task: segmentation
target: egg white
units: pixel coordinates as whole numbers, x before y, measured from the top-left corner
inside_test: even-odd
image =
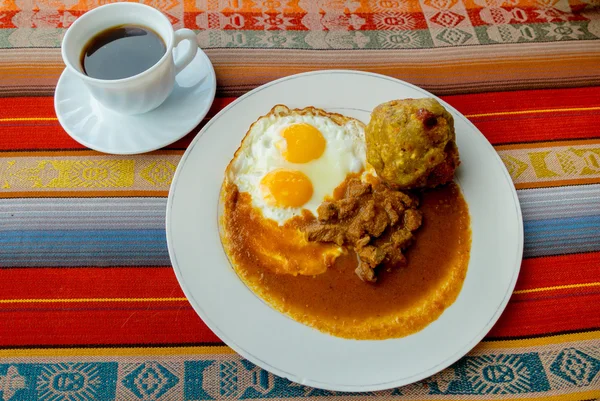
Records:
[[[366,157],[364,134],[364,126],[356,120],[351,120],[340,126],[326,116],[293,114],[282,116],[270,114],[261,118],[254,123],[241,145],[228,169],[228,180],[237,185],[239,191],[250,193],[252,200],[252,206],[261,210],[264,217],[275,220],[280,226],[294,216],[301,215],[302,210],[307,210],[316,216],[318,207],[328,196],[332,196],[334,189],[342,183],[348,174],[361,172],[365,167]],[[301,207],[277,207],[266,203],[260,187],[261,181],[266,174],[277,169],[288,169],[302,172],[309,178],[313,186],[313,194],[309,201]],[[318,129],[322,134],[326,142],[326,148],[320,158],[306,163],[290,163],[283,157],[282,152],[285,147],[285,139],[280,135],[287,126],[297,123],[307,123]]]

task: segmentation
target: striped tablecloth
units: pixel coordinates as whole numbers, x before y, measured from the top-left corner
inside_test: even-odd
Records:
[[[220,91],[208,118],[245,91],[280,76],[318,68],[354,68],[393,75],[433,91],[468,117],[494,145],[509,170],[519,194],[525,225],[525,257],[517,286],[504,315],[482,343],[452,367],[424,381],[395,390],[364,394],[342,394],[307,388],[272,375],[247,362],[223,345],[196,315],[181,292],[169,263],[164,228],[166,197],[178,160],[197,131],[163,150],[137,156],[113,156],[90,151],[70,139],[58,124],[53,108],[52,92],[62,68],[59,49],[62,33],[80,14],[104,2],[77,0],[1,0],[0,9],[0,400],[208,400],[215,399],[498,400],[515,399],[582,400],[600,397],[600,81],[600,5],[597,0],[247,0],[145,1],[165,12],[176,27],[194,28],[217,72]]]

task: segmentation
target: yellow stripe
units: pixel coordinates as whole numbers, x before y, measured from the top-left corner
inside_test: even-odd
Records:
[[[516,348],[533,347],[564,343],[579,341],[595,340],[600,339],[600,330],[598,331],[594,331],[579,333],[562,334],[558,335],[544,337],[525,339],[508,340],[486,341],[485,340],[477,345],[476,350],[495,349],[503,349]]]
[[[21,118],[0,118],[0,122],[5,122],[24,121],[55,121],[58,119],[55,117],[27,117],[23,117]]]
[[[468,118],[486,117],[493,116],[512,115],[535,114],[545,113],[560,112],[590,111],[600,110],[600,106],[598,107],[572,108],[544,109],[530,110],[514,111],[498,112],[475,114],[470,114],[464,116]],[[58,119],[55,117],[19,117],[17,118],[0,118],[0,122],[23,121],[55,121]]]
[[[106,302],[168,302],[187,301],[187,298],[183,297],[173,297],[171,298],[83,298],[61,299],[8,299],[0,300],[0,304],[29,303],[83,303]]]
[[[585,283],[565,285],[546,287],[535,288],[522,290],[518,290],[513,292],[515,294],[522,294],[540,292],[546,291],[550,291],[564,289],[578,288],[591,287],[600,286],[600,282],[594,282],[590,283]]]
[[[83,303],[116,302],[183,302],[188,300],[184,297],[168,297],[166,298],[68,298],[46,299],[0,299],[0,304],[13,304],[36,303]],[[600,282],[595,282],[591,283],[586,283],[537,288],[514,291],[514,294],[521,294],[555,290],[577,288],[600,286]]]
[[[53,357],[76,356],[150,356],[173,355],[219,354],[236,354],[233,350],[226,346],[199,346],[195,347],[146,347],[114,348],[109,347],[105,348],[68,348],[28,349],[0,349],[0,358],[9,357]]]
[[[476,114],[464,115],[468,118],[485,117],[493,116],[512,115],[535,114],[545,113],[560,112],[588,111],[600,110],[600,107],[587,107],[583,108],[569,108],[549,109],[527,110],[519,111],[501,112],[497,112]]]

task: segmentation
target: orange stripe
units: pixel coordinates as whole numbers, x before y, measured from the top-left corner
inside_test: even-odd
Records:
[[[0,193],[0,198],[46,198],[50,197],[54,198],[73,197],[85,198],[98,197],[168,197],[168,190],[160,191],[153,190],[143,191],[81,191],[60,191],[50,190],[45,192],[41,191],[30,191],[8,192]]]
[[[464,115],[468,118],[473,118],[493,116],[512,115],[535,114],[561,112],[587,111],[600,110],[600,107],[587,107],[583,108],[569,108],[547,109],[528,110],[514,111],[497,112],[476,114]]]
[[[0,304],[47,303],[93,303],[116,302],[187,302],[187,298],[183,297],[174,297],[170,298],[81,298],[35,299],[10,299],[0,300]]]
[[[0,118],[0,122],[24,121],[54,121],[59,120],[55,117],[35,117],[31,118],[27,117],[23,117],[25,118]]]
[[[534,148],[554,147],[565,146],[571,146],[584,145],[595,144],[600,143],[600,137],[595,139],[574,140],[554,141],[541,142],[527,143],[509,144],[503,145],[496,145],[493,147],[497,150],[527,149]]]
[[[600,177],[596,178],[577,179],[569,180],[546,181],[540,182],[527,182],[523,183],[515,184],[515,188],[518,189],[543,188],[563,186],[572,185],[580,185],[593,184],[600,183]]]
[[[35,299],[0,299],[0,304],[47,303],[89,303],[112,302],[187,302],[187,298],[183,297],[168,297],[166,298],[59,298],[53,299],[49,298]],[[585,283],[536,288],[514,291],[514,294],[522,294],[567,289],[593,287],[600,286],[600,282],[595,282],[591,283]]]
[[[521,347],[535,347],[553,344],[558,344],[581,341],[600,339],[600,331],[589,331],[591,332],[571,333],[547,336],[543,337],[523,339],[516,339],[488,340],[484,339],[481,343],[477,345],[476,349],[503,349]]]
[[[493,116],[513,115],[536,114],[544,113],[563,112],[589,111],[600,110],[600,107],[585,107],[581,108],[569,108],[547,109],[522,110],[520,111],[508,111],[487,113],[475,114],[468,114],[464,117],[471,118],[475,118]],[[25,117],[21,118],[17,117],[15,118],[0,118],[0,122],[9,121],[53,121],[58,119],[55,117]],[[506,145],[507,148],[512,145]],[[579,144],[578,142],[573,144]]]
[[[79,357],[86,356],[142,356],[183,355],[212,354],[235,354],[235,351],[226,346],[223,345],[219,346],[178,347],[163,346],[165,347],[123,347],[115,348],[111,347],[103,348],[37,348],[15,349],[0,349],[0,358],[29,357],[54,357],[75,356]]]
[[[405,59],[401,61],[384,63],[383,59],[384,55],[379,55],[382,59],[377,62],[381,64],[368,64],[366,61],[362,63],[358,62],[345,64],[324,59],[314,61],[311,65],[302,62],[288,63],[282,65],[265,62],[253,62],[249,61],[241,65],[233,61],[220,61],[215,65],[215,69],[246,70],[292,70],[301,69],[305,71],[320,69],[329,66],[333,66],[337,69],[347,69],[358,70],[365,69],[372,71],[399,69],[410,70],[414,73],[418,71],[425,76],[432,76],[426,72],[433,68],[447,72],[449,76],[456,76],[455,67],[478,69],[484,67],[492,68],[499,64],[518,64],[548,62],[555,64],[562,64],[571,65],[575,62],[589,60],[591,64],[597,61],[598,56],[573,53],[571,54],[561,54],[561,61],[551,57],[534,56],[525,58],[513,58],[507,57],[503,60],[490,57],[487,61],[471,58],[462,60],[450,58],[438,60],[431,59],[411,62]],[[5,75],[22,75],[26,77],[33,75],[28,71],[37,71],[41,68],[46,70],[55,69],[62,73],[65,64],[57,63],[44,63],[44,60],[40,60],[40,64],[19,62],[3,63],[0,70],[11,71],[1,73]],[[292,59],[299,56],[304,50],[296,50],[297,54],[287,55]],[[264,52],[271,53],[275,51],[283,51],[287,49],[271,49]],[[316,53],[320,50],[311,50]]]
[[[594,282],[590,283],[584,283],[564,285],[555,286],[547,287],[533,288],[531,289],[517,290],[512,293],[516,294],[521,294],[534,293],[548,291],[553,291],[565,289],[583,288],[600,286],[600,282]]]
[[[316,70],[333,66],[337,69],[345,69],[362,70],[383,73],[384,75],[399,76],[420,86],[434,85],[440,82],[445,78],[452,79],[458,85],[465,82],[473,82],[473,77],[491,76],[497,81],[518,81],[514,76],[519,76],[519,81],[525,80],[529,77],[539,77],[545,81],[562,75],[558,74],[550,74],[540,67],[549,62],[554,66],[553,71],[562,71],[577,68],[580,75],[597,77],[592,82],[598,82],[597,66],[599,57],[594,55],[570,58],[563,54],[560,61],[555,58],[512,59],[504,61],[497,59],[486,61],[470,60],[462,63],[452,59],[446,63],[438,63],[430,62],[418,65],[403,64],[359,65],[355,63],[335,64],[328,61],[316,62],[310,65],[303,64],[293,65],[270,64],[266,62],[252,67],[247,64],[243,66],[233,65],[228,65],[223,62],[215,62],[215,71],[224,78],[225,86],[237,86],[233,83],[234,77],[237,85],[241,84],[239,70],[243,71],[245,76],[244,82],[253,81],[257,85],[294,73]],[[1,75],[17,75],[27,79],[34,77],[58,77],[63,67],[54,67],[58,70],[53,74],[40,74],[37,68],[23,68],[16,66],[13,71],[4,69]],[[514,68],[497,69],[498,63],[516,66],[520,69],[516,73]],[[460,78],[456,73],[456,68],[461,68]],[[436,73],[431,75],[431,69],[435,69]]]

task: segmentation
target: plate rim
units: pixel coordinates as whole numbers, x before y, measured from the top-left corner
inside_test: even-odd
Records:
[[[129,151],[109,150],[101,146],[100,147],[95,144],[82,139],[78,135],[74,134],[69,126],[64,122],[64,118],[58,111],[58,88],[67,75],[72,75],[75,79],[79,79],[67,68],[63,70],[57,82],[56,89],[53,98],[53,104],[55,113],[58,121],[61,127],[73,140],[86,147],[99,152],[107,154],[120,155],[136,155],[151,152],[160,149],[174,143],[189,134],[199,125],[210,110],[214,102],[217,86],[216,76],[212,62],[205,52],[198,46],[198,52],[196,57],[202,58],[207,65],[210,78],[213,82],[211,89],[210,97],[208,105],[205,110],[197,114],[198,118],[195,121],[194,125],[188,129],[184,130],[185,132],[176,136],[159,146],[152,146]],[[147,112],[151,114],[154,110]]]
[[[347,69],[332,69],[305,72],[286,76],[262,85],[250,91],[239,97],[220,111],[199,131],[182,156],[175,172],[169,191],[166,209],[165,224],[168,250],[174,272],[181,288],[194,310],[202,320],[219,338],[224,343],[245,359],[274,374],[304,385],[326,390],[345,392],[357,392],[385,390],[413,383],[431,376],[441,371],[456,362],[474,348],[487,334],[503,313],[514,290],[521,267],[524,244],[524,227],[521,208],[515,186],[510,186],[514,209],[516,213],[518,234],[514,265],[512,276],[501,303],[485,325],[470,341],[447,358],[429,369],[401,379],[366,385],[352,385],[321,382],[317,380],[302,378],[272,365],[245,350],[234,342],[209,319],[204,311],[192,296],[191,292],[184,283],[183,276],[175,255],[171,232],[172,224],[170,220],[175,189],[184,164],[201,137],[210,127],[213,123],[243,100],[264,89],[285,81],[312,75],[343,74],[358,74],[391,81],[405,85],[429,97],[433,97],[458,116],[472,129],[485,140],[485,145],[493,150],[495,157],[495,162],[500,164],[504,178],[510,183],[514,183],[509,173],[497,152],[477,127],[460,112],[443,100],[429,92],[417,86],[396,78],[376,73]]]

